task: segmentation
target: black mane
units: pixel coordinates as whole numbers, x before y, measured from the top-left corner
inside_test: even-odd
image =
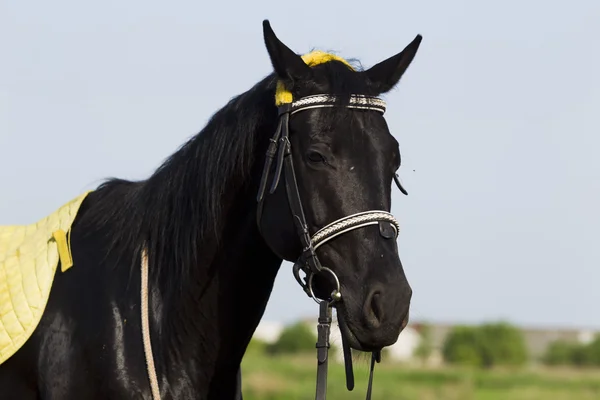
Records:
[[[190,269],[210,261],[219,243],[229,200],[245,184],[253,166],[258,143],[273,134],[273,129],[263,133],[260,127],[275,123],[276,111],[274,103],[276,76],[271,74],[244,93],[233,98],[225,106],[215,113],[204,128],[184,144],[173,154],[146,180],[134,182],[115,178],[107,180],[94,191],[95,205],[82,215],[79,222],[88,233],[100,228],[108,238],[108,253],[136,269],[144,244],[148,249],[150,264],[162,267],[150,269],[152,279],[168,279],[164,286],[174,288],[187,277]],[[327,86],[345,103],[351,93],[369,93],[368,84],[340,62],[333,61],[313,67],[327,78]],[[339,113],[333,108],[326,113],[327,123],[334,123]]]

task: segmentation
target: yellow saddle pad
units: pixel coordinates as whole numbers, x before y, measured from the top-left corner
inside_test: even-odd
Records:
[[[29,338],[39,323],[46,305],[59,259],[63,273],[72,266],[72,262],[68,235],[82,202],[89,193],[88,191],[64,205],[52,214],[31,225],[23,226],[0,226],[0,365],[13,355]]]

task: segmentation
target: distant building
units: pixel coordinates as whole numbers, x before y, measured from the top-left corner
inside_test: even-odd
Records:
[[[414,355],[421,342],[421,334],[409,324],[401,333],[396,343],[388,347],[387,357],[388,355],[392,360],[402,362],[408,362],[414,359]]]
[[[539,361],[544,354],[551,343],[557,340],[563,340],[567,342],[586,344],[592,341],[597,334],[600,334],[600,330],[586,329],[562,328],[522,327],[521,325],[520,330],[523,335],[528,354],[533,361]],[[443,359],[442,354],[443,345],[447,335],[456,324],[442,323],[429,323],[433,352],[430,362],[434,364],[441,363]],[[416,322],[408,324],[420,333],[425,323]]]
[[[270,344],[275,342],[279,337],[285,326],[281,322],[267,321],[261,321],[255,331],[253,337],[257,339]]]
[[[593,340],[596,334],[600,333],[596,331],[585,329],[562,329],[522,328],[522,332],[530,355],[534,360],[539,360],[544,354],[549,344],[555,341],[560,340],[571,343],[587,344]]]
[[[415,330],[409,326],[403,330],[396,343],[386,348],[387,349],[386,356],[395,361],[402,362],[407,362],[412,360],[416,349],[420,342],[420,336],[416,330]],[[341,364],[344,360],[341,333],[336,322],[332,326],[330,342],[334,347],[336,351],[332,358]]]

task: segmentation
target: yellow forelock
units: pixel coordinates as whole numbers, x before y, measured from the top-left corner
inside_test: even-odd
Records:
[[[306,64],[311,67],[332,61],[337,61],[341,62],[353,70],[355,69],[350,65],[348,61],[343,58],[336,55],[317,50],[306,54],[301,57]],[[275,102],[276,106],[293,102],[293,97],[291,92],[285,88],[283,83],[280,79],[277,83],[275,98]]]
[[[308,53],[302,56],[301,57],[307,65],[312,66],[322,64],[331,61],[338,61],[343,63],[349,67],[350,69],[354,70],[354,68],[350,65],[348,61],[343,58],[339,56],[321,51],[316,50],[310,53]]]

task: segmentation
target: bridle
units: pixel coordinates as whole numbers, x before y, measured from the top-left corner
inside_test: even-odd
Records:
[[[303,97],[295,101],[279,105],[277,127],[268,147],[257,197],[257,223],[260,231],[264,197],[274,161],[276,166],[268,194],[273,194],[277,188],[283,174],[287,196],[295,227],[301,243],[302,251],[293,268],[294,277],[308,296],[318,303],[320,309],[317,328],[317,375],[316,400],[325,400],[326,394],[329,340],[332,318],[332,307],[343,298],[338,277],[332,270],[321,265],[316,252],[317,248],[343,234],[369,225],[378,225],[381,236],[387,239],[397,239],[400,227],[398,222],[390,212],[379,210],[364,211],[341,218],[320,229],[311,236],[303,209],[294,169],[289,132],[289,121],[292,115],[305,110],[340,106],[336,96],[323,94]],[[361,95],[351,95],[348,102],[342,107],[385,113],[386,103],[380,98]],[[313,292],[313,277],[324,272],[330,274],[335,283],[335,287],[328,299],[318,299]],[[347,386],[348,390],[353,390],[354,384],[351,355],[349,346],[342,334]],[[380,361],[380,351],[372,354],[369,382],[367,393],[367,400],[371,399],[371,393],[374,364]],[[401,191],[407,194],[395,173],[394,180]],[[300,270],[306,275],[303,281],[300,276]]]
[[[269,192],[274,194],[283,172],[289,205],[302,247],[302,252],[293,267],[294,276],[308,296],[319,304],[319,315],[317,329],[317,369],[316,400],[326,400],[329,340],[333,306],[342,299],[339,279],[332,270],[321,265],[316,254],[317,248],[343,234],[366,226],[378,224],[381,236],[387,239],[398,238],[399,224],[390,212],[378,210],[365,211],[341,218],[320,229],[311,236],[309,232],[302,206],[293,164],[288,124],[291,115],[304,110],[337,106],[337,97],[329,95],[315,95],[305,97],[293,102],[283,104],[278,107],[278,126],[269,144],[258,193],[257,223],[260,232],[264,197],[273,162],[276,158],[274,177]],[[148,257],[144,246],[141,257],[141,312],[143,347],[152,396],[155,400],[160,399],[159,385],[155,369],[149,329],[148,280]],[[313,276],[323,272],[331,273],[336,285],[329,299],[321,300],[316,297],[313,290]],[[385,112],[385,102],[379,98],[359,95],[351,95],[346,108]],[[354,379],[350,347],[342,334],[347,389],[352,390],[354,386]],[[373,374],[375,362],[380,362],[381,356],[380,352],[373,352],[371,359],[370,373],[366,399],[370,400],[371,396]],[[399,181],[398,174],[394,174],[394,181],[403,194],[408,194]],[[301,269],[306,275],[304,282],[300,276]]]

